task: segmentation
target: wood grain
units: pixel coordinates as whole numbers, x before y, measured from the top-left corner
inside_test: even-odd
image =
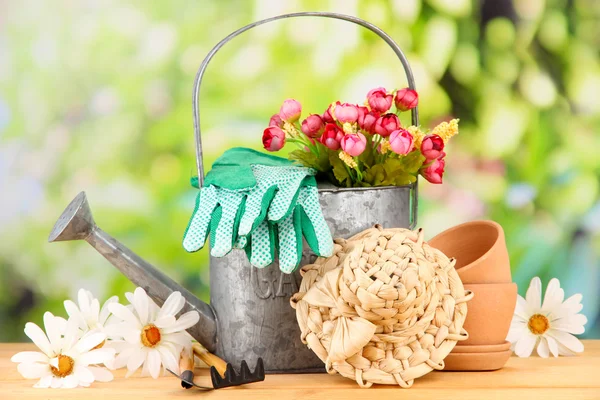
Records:
[[[336,400],[385,398],[429,399],[453,398],[462,400],[501,399],[600,399],[600,340],[584,341],[585,351],[581,356],[543,359],[536,357],[524,359],[513,356],[502,370],[491,372],[433,372],[417,380],[411,390],[388,386],[376,386],[370,389],[360,389],[356,383],[338,375],[316,374],[292,375],[268,375],[265,381],[235,388],[230,388],[208,392],[182,389],[175,378],[167,376],[154,380],[150,378],[124,378],[125,370],[115,371],[115,381],[107,383],[94,383],[91,388],[81,388],[69,390],[31,388],[35,381],[25,380],[18,374],[15,363],[10,362],[10,357],[17,352],[34,349],[33,344],[0,344],[0,399],[83,399],[87,400],[104,399],[116,400],[125,399],[176,399],[201,397],[208,399],[257,399],[284,400],[299,399],[305,400],[318,399]],[[197,369],[197,383],[211,385],[207,369]]]

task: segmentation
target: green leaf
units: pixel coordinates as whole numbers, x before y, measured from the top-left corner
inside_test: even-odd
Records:
[[[403,167],[402,167],[405,172],[412,174],[416,174],[422,166],[425,160],[425,158],[418,149],[399,159],[402,161]]]
[[[312,151],[307,151],[303,149],[298,149],[293,151],[288,155],[288,159],[304,166],[313,168],[320,172],[327,172],[331,167],[328,154],[328,149],[324,146],[317,143],[319,151],[319,155]]]
[[[351,178],[345,165],[343,161],[339,157],[338,152],[329,152],[328,158],[330,163],[333,168],[333,173],[340,186],[350,187],[351,182]]]

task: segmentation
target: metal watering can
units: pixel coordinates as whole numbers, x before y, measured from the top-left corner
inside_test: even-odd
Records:
[[[263,359],[267,373],[325,372],[324,365],[306,345],[302,344],[294,310],[289,305],[289,297],[298,291],[301,280],[299,272],[288,274],[281,273],[277,262],[264,269],[253,268],[248,262],[244,251],[234,249],[227,257],[210,259],[210,305],[205,303],[95,225],[85,194],[81,192],[67,207],[55,225],[49,237],[49,242],[83,239],[89,243],[137,286],[143,287],[158,304],[162,304],[172,291],[180,291],[186,300],[184,311],[197,310],[201,317],[199,323],[187,331],[210,351],[235,365],[246,359],[253,366],[259,357]],[[334,237],[349,237],[378,223],[386,227],[415,227],[417,215],[417,182],[411,185],[399,187],[357,188],[339,188],[332,185],[319,185],[319,196],[324,215]],[[199,184],[202,185],[204,175],[200,126],[199,91],[202,78],[209,62],[221,47],[238,35],[258,25],[285,18],[309,16],[339,19],[354,23],[373,31],[390,46],[402,63],[410,88],[415,89],[414,79],[408,61],[396,43],[381,29],[359,18],[342,14],[323,12],[301,12],[282,15],[258,21],[237,30],[218,43],[208,54],[202,63],[195,78],[193,94],[193,111]],[[315,257],[305,245],[303,264],[314,261]],[[416,107],[412,111],[412,125],[418,125],[418,111]]]

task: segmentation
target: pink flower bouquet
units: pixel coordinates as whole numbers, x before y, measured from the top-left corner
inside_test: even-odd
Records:
[[[441,184],[445,165],[445,146],[448,140],[458,132],[458,119],[440,123],[428,135],[415,126],[402,127],[399,115],[418,106],[418,92],[408,88],[389,92],[381,86],[368,92],[364,105],[336,102],[332,103],[323,114],[311,114],[301,121],[302,105],[294,99],[285,100],[278,113],[272,116],[268,126],[263,133],[263,146],[269,151],[279,151],[288,142],[297,144],[300,148],[291,152],[289,158],[304,166],[313,168],[337,186],[348,187],[401,186],[415,182],[419,173],[431,183]]]

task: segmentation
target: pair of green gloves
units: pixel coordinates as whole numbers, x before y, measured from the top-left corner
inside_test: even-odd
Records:
[[[225,152],[213,165],[212,169],[206,176],[203,186],[198,194],[194,211],[184,235],[183,244],[186,251],[195,252],[203,247],[210,234],[211,256],[224,257],[234,248],[245,249],[251,265],[261,268],[270,265],[278,254],[280,270],[289,274],[298,268],[302,256],[303,236],[313,251],[319,256],[330,257],[333,252],[333,243],[330,231],[323,217],[319,202],[314,169],[295,166],[288,160],[244,148],[234,148]],[[192,178],[192,185],[198,187],[198,178]]]

